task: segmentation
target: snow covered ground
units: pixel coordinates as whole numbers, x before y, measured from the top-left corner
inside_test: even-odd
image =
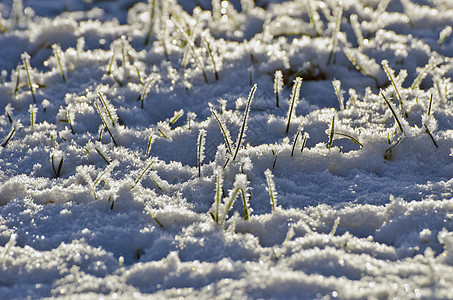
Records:
[[[296,0],[292,1],[128,0],[5,0],[0,3],[0,294],[2,299],[46,298],[95,299],[167,298],[232,299],[263,298],[331,299],[396,298],[453,299],[453,52],[453,3],[449,0]]]

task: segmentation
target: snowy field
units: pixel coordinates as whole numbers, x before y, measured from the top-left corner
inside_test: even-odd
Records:
[[[453,0],[285,0],[148,0],[2,0],[0,6],[0,299],[66,298],[71,299],[165,299],[181,297],[191,299],[387,299],[453,299],[453,93]]]

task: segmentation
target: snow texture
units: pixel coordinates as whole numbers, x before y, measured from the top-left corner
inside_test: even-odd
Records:
[[[293,0],[212,0],[110,0],[4,0],[0,4],[0,299],[50,298],[83,299],[167,299],[185,297],[191,299],[385,299],[453,299],[453,47],[453,6],[450,0]],[[290,101],[295,80],[299,85]]]

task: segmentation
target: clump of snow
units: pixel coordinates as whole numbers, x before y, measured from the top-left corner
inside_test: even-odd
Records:
[[[453,297],[453,160],[452,5],[447,0],[355,1],[236,1],[134,1],[13,1],[0,3],[0,269],[0,295],[6,299],[41,298],[176,298],[418,298],[445,299]]]

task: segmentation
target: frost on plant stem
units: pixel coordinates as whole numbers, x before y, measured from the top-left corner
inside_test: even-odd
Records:
[[[393,69],[389,67],[388,62],[387,60],[383,60],[382,63],[385,72],[388,78],[392,84],[396,93],[400,105],[401,115],[405,117],[406,113],[403,104],[403,100],[399,90],[402,90],[402,84],[407,75],[407,71],[405,70],[401,70],[399,75],[396,78]]]
[[[27,52],[23,52],[21,56],[22,59],[26,70],[28,81],[30,89],[33,99],[34,103],[36,103],[36,98],[35,96],[33,84],[31,80],[30,72],[28,62],[30,60],[30,56]]]
[[[250,92],[244,114],[243,119],[242,125],[237,138],[235,152],[233,156],[233,161],[236,158],[243,141],[247,127],[248,115],[249,115],[251,103],[258,85],[256,83],[252,88]]]
[[[88,173],[93,170],[93,167],[91,166],[77,166],[76,169],[77,174],[79,174],[84,180],[87,184],[89,189],[93,195],[94,199],[97,200],[97,196],[94,183],[93,182],[90,174]]]
[[[117,160],[115,160],[108,164],[105,170],[99,173],[96,179],[93,183],[94,188],[95,187],[100,184],[101,181],[107,181],[107,180],[110,176],[110,175],[114,168],[118,166],[119,165],[119,161]]]
[[[14,136],[18,129],[23,128],[23,126],[20,121],[21,120],[14,120],[12,124],[11,129],[8,135],[5,140],[2,144],[1,146],[4,148],[5,148]]]
[[[421,67],[417,67],[418,76],[415,78],[411,86],[411,90],[415,90],[414,89],[419,87],[424,78],[429,74],[429,72],[435,68],[445,60],[440,56],[438,55],[431,55],[429,59],[427,64],[422,68]]]
[[[281,71],[280,70],[276,70],[274,76],[274,92],[276,96],[276,107],[279,107],[279,95],[283,88],[283,83],[284,85],[283,79],[283,75]]]
[[[194,121],[197,116],[197,114],[193,112],[188,112],[187,115],[187,126],[189,131],[191,129],[191,125],[193,125],[190,123],[194,122]]]
[[[382,91],[380,93],[385,102],[391,111],[392,114],[402,133],[403,132],[404,134],[404,131],[399,119],[392,106],[389,102],[385,96]]]
[[[320,18],[318,13],[314,10],[312,5],[311,0],[306,0],[306,4],[309,15],[310,22],[312,26],[316,33],[316,36],[320,36],[322,33],[322,24],[319,24],[319,20]]]
[[[341,88],[341,82],[338,80],[333,80],[332,82],[333,88],[334,86],[335,93],[339,102],[340,111],[345,109],[344,100],[344,92]]]
[[[228,213],[237,197],[240,191],[241,192],[242,192],[245,197],[244,192],[245,192],[249,183],[247,180],[247,176],[244,174],[237,174],[235,180],[234,184],[234,188],[230,191],[228,198],[224,199],[225,207],[224,213],[219,222],[220,225],[224,223],[228,214]],[[246,211],[247,207],[245,201],[244,204],[244,212]]]
[[[448,25],[440,32],[438,42],[439,45],[442,45],[449,36],[451,35],[452,31],[452,27]]]
[[[217,112],[213,106],[211,105],[210,104],[210,109],[212,114],[217,122],[219,126],[225,141],[225,144],[227,148],[230,155],[233,155],[232,146],[232,140],[230,134],[230,133],[222,116],[219,116]]]
[[[141,100],[141,108],[144,109],[144,101],[146,96],[148,92],[148,88],[150,87],[151,83],[155,81],[156,78],[154,76],[150,78],[144,86],[142,93],[139,99],[137,100]]]
[[[153,32],[156,22],[155,18],[156,14],[156,9],[158,9],[158,7],[156,7],[156,0],[148,0],[148,4],[150,12],[149,28],[144,44],[147,45],[148,45],[151,35]]]
[[[287,124],[285,134],[288,134],[291,120],[292,117],[296,118],[296,110],[299,100],[301,84],[302,84],[302,79],[301,77],[297,77],[294,81],[294,83],[291,96],[289,109],[287,115]]]
[[[157,130],[159,134],[163,137],[167,139],[171,139],[171,129],[168,123],[163,121],[159,121],[157,124]]]
[[[224,99],[219,99],[218,101],[220,108],[220,115],[223,115],[226,110],[227,103],[228,101]]]
[[[360,24],[358,20],[358,16],[356,14],[352,14],[350,17],[350,19],[351,25],[356,36],[357,41],[359,48],[364,46],[364,40]]]
[[[213,219],[216,223],[219,223],[219,216],[220,202],[222,198],[223,180],[223,168],[219,165],[216,169],[216,183],[215,190],[214,213],[210,213]]]
[[[299,136],[300,136],[303,129],[303,126],[299,126],[299,128],[294,136],[293,141],[293,143],[291,153],[291,157],[295,156],[294,155],[294,153],[298,140],[299,140]]]
[[[151,159],[147,165],[135,181],[133,186],[129,189],[131,190],[134,189],[137,185],[142,179],[143,177],[146,173],[151,167],[154,164],[155,160],[153,159]]]
[[[204,129],[200,129],[199,134],[197,140],[197,160],[198,172],[198,176],[201,177],[201,166],[204,159],[205,144],[206,130]]]
[[[12,103],[8,103],[5,108],[5,114],[7,115],[8,119],[11,124],[13,123],[13,121],[12,117],[14,109],[11,104]]]
[[[328,149],[330,150],[332,145],[335,131],[335,114],[332,118],[332,120],[330,130],[328,145]]]
[[[59,68],[64,82],[66,81],[66,79],[63,67],[62,57],[60,56],[62,52],[61,48],[59,44],[53,44],[52,47],[54,54],[55,58],[56,57]]]
[[[274,212],[277,205],[277,194],[274,181],[273,179],[274,175],[273,175],[271,170],[269,169],[268,169],[264,172],[266,177],[267,183],[267,188],[266,188],[269,193],[270,201],[272,209],[272,212]]]
[[[336,64],[336,49],[338,41],[338,34],[340,30],[341,25],[341,21],[343,13],[343,6],[341,2],[340,1],[340,5],[336,8],[335,13],[335,24],[332,36],[332,40],[331,49],[327,62],[327,65],[330,65],[330,63]]]
[[[34,104],[30,104],[28,112],[30,113],[30,125],[32,130],[34,131],[35,127],[36,119],[36,115],[38,111],[38,109],[36,105]]]
[[[188,46],[192,52],[194,56],[195,60],[202,72],[205,82],[208,83],[208,81],[204,66],[204,64],[203,60],[201,56],[198,52],[195,45],[191,39],[184,30],[175,19],[173,16],[170,20],[171,20],[181,34],[185,40]]]
[[[352,88],[351,87],[348,91],[350,99],[349,97],[349,99],[353,101],[351,102],[355,105],[358,100],[358,95],[356,90]]]
[[[211,44],[212,44],[212,41],[210,37],[208,39],[207,35],[208,35],[205,31],[202,36],[210,57],[212,62],[216,80],[219,80],[219,77],[216,62]]]
[[[64,153],[61,151],[54,151],[50,156],[51,158],[51,160],[52,168],[56,179],[60,177],[63,164],[64,160]],[[56,166],[56,164],[58,161],[58,166]]]
[[[152,145],[154,141],[153,136],[152,134],[151,134],[148,141],[146,151],[145,150],[145,155],[148,156],[150,152],[151,148]]]
[[[104,113],[106,113],[108,117],[108,120],[110,120],[109,125],[113,126],[114,128],[118,123],[118,121],[119,119],[116,112],[118,112],[110,102],[107,97],[105,97],[102,93],[98,93],[99,97],[100,100],[104,109]]]
[[[170,126],[171,126],[179,120],[184,114],[184,109],[182,109],[178,111],[174,111],[174,113],[173,117],[168,120],[167,120]]]
[[[368,37],[379,29],[379,25],[383,24],[380,22],[382,18],[382,16],[387,9],[388,6],[390,2],[390,0],[383,0],[381,1],[380,1],[378,6],[376,10],[373,15],[373,17],[370,23],[371,23],[371,26],[368,33]]]

